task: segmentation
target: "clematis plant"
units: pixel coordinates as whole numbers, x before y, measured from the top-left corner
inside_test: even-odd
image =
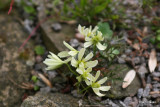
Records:
[[[96,58],[96,54],[101,52],[102,53],[103,53],[108,50],[110,50],[106,45],[102,45],[104,44],[104,38],[102,33],[98,28],[96,25],[93,30],[91,26],[89,27],[91,28],[82,27],[80,24],[78,27],[79,32],[86,37],[85,38],[84,48],[81,48],[80,51],[77,50],[64,41],[63,44],[70,50],[68,51],[63,51],[57,54],[56,56],[55,54],[50,52],[50,55],[47,56],[49,57],[45,59],[44,64],[48,65],[46,69],[49,70],[56,69],[60,67],[64,64],[67,65],[67,66],[72,73],[76,76],[77,82],[76,84],[80,84],[78,86],[82,85],[84,91],[87,91],[88,88],[92,88],[94,93],[101,97],[106,95],[100,92],[103,91],[107,91],[112,87],[110,86],[101,86],[107,81],[107,77],[106,76],[101,79],[101,75],[100,77],[101,72],[100,70],[95,70],[94,68],[99,65],[99,61],[98,60],[96,60],[100,58],[94,59]],[[114,51],[112,52],[110,52],[113,57]],[[84,84],[86,84],[87,87],[84,87]],[[93,74],[96,74],[94,78]],[[61,59],[59,58],[63,58],[63,60]],[[103,58],[103,55],[102,56]],[[99,79],[100,78],[100,81]]]

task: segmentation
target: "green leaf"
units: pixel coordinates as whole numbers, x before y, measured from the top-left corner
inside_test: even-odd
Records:
[[[102,5],[95,6],[94,10],[94,14],[95,12],[96,14],[101,12],[102,11],[107,7],[109,2],[107,1],[109,0],[107,0],[103,3],[100,4]]]
[[[159,41],[160,41],[160,35],[157,35],[156,39]]]
[[[43,47],[39,45],[35,47],[35,51],[37,55],[42,55],[46,52],[45,51],[44,47]]]
[[[115,51],[114,49],[112,53],[116,55],[120,54],[119,53],[119,50],[115,49]]]
[[[40,87],[35,85],[34,87],[34,91],[38,91]]]
[[[160,42],[158,45],[157,43],[157,48],[159,48],[160,50]]]
[[[99,29],[97,30],[101,31],[104,37],[109,39],[110,38],[112,37],[113,33],[113,32],[110,28],[109,24],[107,23],[103,23],[102,22],[98,23],[98,25]]]
[[[156,41],[155,38],[151,38],[150,41],[152,44],[155,44]]]
[[[38,79],[37,76],[32,76],[31,80],[35,83],[36,83]]]
[[[36,11],[33,7],[29,6],[24,6],[24,11],[30,14],[35,14],[36,12]]]

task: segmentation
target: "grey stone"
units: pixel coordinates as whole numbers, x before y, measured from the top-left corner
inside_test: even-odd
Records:
[[[124,64],[125,62],[124,58],[120,57],[118,59],[118,63],[120,64]]]
[[[136,76],[132,82],[128,87],[123,89],[122,86],[122,82],[124,81],[114,81],[111,86],[111,88],[107,93],[106,91],[106,96],[110,98],[118,99],[119,98],[124,98],[130,96],[134,96],[137,92],[138,90],[141,86],[140,82],[138,77]],[[113,65],[110,67],[109,67],[108,71],[114,71],[113,73],[117,74],[111,78],[119,78],[124,79],[125,76],[130,69],[127,65],[123,64],[115,64]]]
[[[151,89],[150,88],[150,84],[147,84],[145,88],[143,93],[143,97],[148,97],[149,93]]]
[[[41,63],[43,59],[42,56],[38,55],[39,56],[36,56],[35,60],[37,63]]]
[[[50,26],[52,27],[54,31],[59,31],[63,28],[62,27],[60,23],[55,23]]]
[[[61,24],[61,28],[62,27],[60,32],[53,31],[50,26],[53,24],[51,23],[57,23],[57,21],[54,17],[50,17],[53,19],[51,20],[47,20],[42,23],[41,23],[40,28],[41,28],[42,38],[44,41],[44,43],[49,51],[56,53],[60,52],[58,51],[63,51],[67,49],[64,45],[63,42],[63,41],[67,41],[73,38],[75,34],[75,30],[74,29],[78,26],[66,24]],[[40,0],[41,2],[41,4],[39,6],[40,10],[38,12],[38,20],[41,22],[41,20],[45,19],[47,17],[46,12],[45,13],[47,6],[46,8],[45,2],[44,0]],[[50,19],[49,17],[48,19]]]
[[[149,85],[152,81],[151,76],[149,74],[147,77],[147,82]]]
[[[40,88],[40,91],[44,93],[48,93],[52,90],[51,89],[50,87],[42,87],[44,88]]]
[[[71,39],[70,41],[70,45],[75,48],[76,47],[78,47],[79,43],[80,42],[76,39]]]
[[[34,84],[40,87],[45,87],[46,86],[44,82],[43,84],[43,82],[39,80]]]
[[[139,69],[138,68],[138,73],[141,77],[145,78],[145,73],[148,73],[148,71],[145,66],[141,65]]]
[[[156,77],[160,77],[160,72],[154,72],[153,71],[152,76]]]
[[[124,104],[127,106],[129,106],[131,104],[132,100],[132,98],[130,97],[126,97],[124,100]]]
[[[141,62],[139,57],[135,57],[133,60],[134,63],[136,64],[140,64],[140,62]]]
[[[22,99],[23,94],[24,96],[25,90],[20,88],[19,85],[20,87],[23,82],[29,82],[29,81],[31,74],[32,68],[31,66],[27,66],[26,63],[28,61],[34,61],[34,56],[33,49],[34,49],[30,41],[27,44],[19,53],[18,50],[18,49],[20,46],[25,40],[28,35],[28,34],[25,33],[22,24],[21,26],[19,21],[18,23],[19,18],[17,16],[1,15],[0,13],[0,27],[1,25],[0,32],[0,107],[19,107],[21,103]]]
[[[22,107],[78,107],[78,99],[75,98],[69,95],[58,93],[39,93],[41,92],[38,93],[34,96],[30,96],[26,99],[23,102],[21,106]]]
[[[140,99],[143,95],[143,88],[139,88],[141,89],[138,89],[137,97]]]

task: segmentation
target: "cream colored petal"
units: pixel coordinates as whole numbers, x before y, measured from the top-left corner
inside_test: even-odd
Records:
[[[106,48],[106,46],[103,46],[99,41],[96,45],[99,50],[105,50]]]
[[[68,51],[63,51],[59,53],[58,54],[58,55],[60,58],[64,58],[70,56],[68,53]]]
[[[84,45],[85,49],[86,48],[92,45],[94,43],[90,42],[85,42]]]
[[[72,51],[76,51],[74,48],[64,41],[63,42],[63,43],[66,47]]]
[[[101,86],[99,89],[102,91],[106,91],[110,90],[111,86]]]
[[[106,82],[107,78],[108,77],[105,77],[97,82],[100,84],[102,84]]]
[[[72,57],[71,64],[73,67],[77,67],[78,66],[78,62],[76,61],[74,57]]]
[[[84,61],[88,61],[89,60],[93,57],[93,53],[91,51],[84,59]]]
[[[92,61],[86,62],[86,67],[90,67],[91,68],[95,67],[98,63],[98,61],[96,60],[94,61]]]
[[[100,71],[101,70],[97,71],[96,76],[94,78],[94,82],[97,81],[97,80],[100,75]]]
[[[82,60],[82,56],[83,57],[85,52],[85,48],[83,48],[79,51],[78,55],[78,59],[79,61]]]
[[[78,51],[71,51],[67,53],[72,56],[76,56],[78,53]]]
[[[54,54],[55,53],[49,52],[51,54],[52,58],[60,61],[62,60]]]
[[[93,90],[95,93],[96,94],[100,97],[101,97],[106,95],[101,93],[100,92],[99,88],[93,88]]]
[[[91,38],[89,37],[85,37],[85,41],[91,41]]]

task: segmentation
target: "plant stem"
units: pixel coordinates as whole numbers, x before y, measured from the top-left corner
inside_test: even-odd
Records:
[[[81,93],[91,87],[92,86],[89,86],[80,91],[80,93]]]
[[[96,55],[96,46],[95,44],[93,48],[94,56]]]
[[[71,68],[69,64],[66,64],[69,69],[74,75],[79,76],[75,73],[77,72],[74,72]]]

